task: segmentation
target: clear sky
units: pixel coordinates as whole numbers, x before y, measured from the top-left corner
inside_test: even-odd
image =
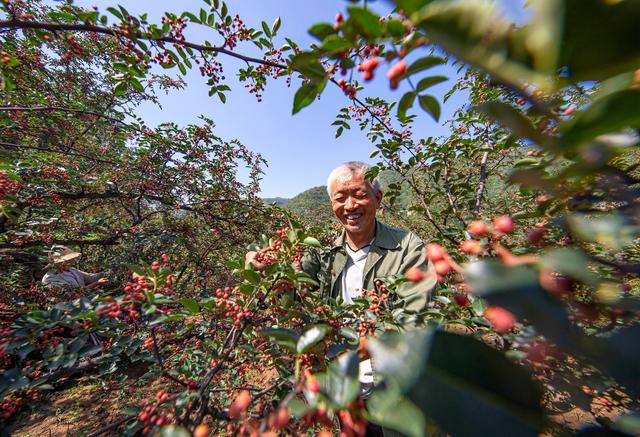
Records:
[[[207,85],[197,70],[188,71],[185,80],[188,85],[186,89],[159,96],[162,107],[147,105],[140,108],[138,113],[151,127],[163,122],[174,122],[180,125],[196,122],[200,114],[215,120],[218,135],[226,140],[237,139],[247,147],[262,154],[268,162],[261,185],[263,197],[291,197],[311,187],[325,184],[328,173],[337,165],[345,161],[358,160],[373,163],[368,156],[375,149],[356,125],[335,140],[335,126],[331,126],[339,109],[350,102],[337,87],[328,85],[321,98],[294,116],[291,115],[293,96],[299,82],[295,79],[290,89],[283,78],[268,82],[261,104],[239,84],[235,76],[240,61],[228,58],[220,58],[225,68],[227,83],[233,90],[227,94],[227,103],[223,104],[215,97],[209,97]],[[285,35],[304,48],[314,39],[306,33],[311,24],[323,21],[333,22],[336,12],[345,10],[349,2],[341,0],[229,0],[228,4],[230,12],[240,14],[246,25],[258,29],[262,20],[270,24],[280,15],[282,23],[275,41],[277,46],[284,44]],[[86,6],[96,5],[103,13],[106,7],[121,4],[132,14],[149,12],[149,20],[159,20],[164,12],[197,11],[208,6],[201,0],[166,1],[116,0],[76,0],[76,4]],[[442,135],[447,131],[442,125],[456,108],[464,103],[464,96],[456,96],[443,105],[443,113],[439,124],[424,114],[419,116],[414,129],[417,138]],[[359,98],[368,95],[399,99],[408,88],[402,85],[394,92],[390,91],[385,74],[387,67],[383,66]],[[191,25],[185,34],[189,40],[201,42],[206,39],[214,43],[220,42],[217,33],[201,26]],[[522,0],[502,0],[509,14],[519,21],[523,17]],[[455,77],[455,71],[450,66],[432,68],[429,73]],[[439,98],[451,88],[452,80],[433,87],[432,92]],[[235,51],[259,57],[258,48],[247,44],[239,47]],[[379,12],[389,11],[391,3],[378,1],[371,4]],[[177,69],[161,71],[180,74]]]

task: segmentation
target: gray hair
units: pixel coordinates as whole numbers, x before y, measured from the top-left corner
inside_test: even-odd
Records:
[[[369,170],[371,166],[365,163],[358,161],[351,161],[342,164],[332,170],[328,177],[327,184],[327,192],[330,199],[332,198],[331,187],[332,182],[340,176],[347,174],[361,174],[364,176]],[[375,193],[381,192],[381,183],[377,175],[373,180],[366,182],[371,186]]]

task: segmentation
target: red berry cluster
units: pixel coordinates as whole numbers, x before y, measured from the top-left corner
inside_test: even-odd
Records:
[[[427,245],[426,249],[426,253],[429,260],[433,263],[434,269],[436,271],[438,282],[444,282],[444,276],[450,272],[452,268],[451,263],[452,261],[447,252],[445,248],[438,244],[432,244]]]
[[[347,410],[340,410],[338,414],[341,426],[340,437],[364,437],[366,434],[366,430],[367,422],[360,414],[356,415],[351,412]]]
[[[400,60],[389,69],[387,73],[387,76],[390,82],[390,87],[395,90],[398,86],[399,80],[406,74],[408,66],[404,60]]]
[[[217,85],[220,81],[225,79],[222,63],[221,63],[215,59],[203,58],[202,65],[199,66],[199,70],[202,76],[210,78],[209,79],[208,85]],[[197,65],[201,63],[200,60],[196,60]]]
[[[5,170],[0,170],[0,201],[4,200],[8,196],[13,196],[17,193],[21,186],[19,182],[8,177],[8,172]]]
[[[274,251],[278,250],[273,247],[271,247],[259,251],[255,257],[255,261],[266,266],[269,266],[273,264],[277,261]],[[277,248],[282,244],[281,241],[277,241]],[[276,245],[276,242],[273,243]]]
[[[252,30],[247,28],[241,18],[236,14],[229,25],[223,20],[215,25],[218,32],[224,39],[223,47],[231,49],[235,48],[240,41],[251,40],[253,34]]]
[[[351,98],[355,98],[356,94],[356,89],[353,85],[349,84],[342,78],[337,81],[337,82],[339,86],[343,91],[345,94]]]
[[[80,56],[84,53],[84,50],[81,45],[80,45],[72,34],[68,34],[64,39],[68,46],[68,50],[62,54],[61,59],[64,62],[69,62],[73,57]]]
[[[187,24],[185,20],[181,17],[172,18],[166,17],[162,17],[162,24],[169,24],[169,34],[172,38],[176,39],[179,43],[179,45],[185,43],[185,38],[183,32]]]
[[[389,295],[387,287],[379,280],[375,281],[376,288],[370,290],[362,289],[361,292],[362,296],[369,299],[370,305],[370,310],[378,316],[380,311],[381,306],[384,306],[388,300]]]
[[[142,412],[138,415],[138,419],[143,423],[143,434],[147,435],[151,433],[154,427],[168,424],[172,421],[166,414],[159,411],[159,406],[161,404],[169,399],[169,394],[161,390],[155,394],[156,403],[152,405],[142,405]]]
[[[376,56],[366,59],[358,65],[357,69],[363,73],[363,80],[368,81],[372,79],[374,75],[375,70],[381,62]]]
[[[333,422],[327,413],[326,409],[322,407],[319,408],[306,413],[302,416],[301,421],[304,426],[308,428],[312,426],[317,425],[324,427],[333,427]]]
[[[26,405],[38,400],[40,393],[38,389],[28,389],[12,393],[4,397],[0,402],[0,420],[6,420],[13,416],[23,405]]]
[[[250,309],[245,309],[238,303],[230,300],[231,292],[232,291],[231,287],[225,287],[224,289],[218,288],[215,293],[216,297],[218,298],[217,305],[221,313],[232,319],[235,327],[239,328],[243,319],[250,317],[251,313]]]

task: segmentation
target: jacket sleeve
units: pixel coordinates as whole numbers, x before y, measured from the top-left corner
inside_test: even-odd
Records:
[[[319,277],[319,273],[321,265],[318,252],[315,248],[311,248],[304,253],[301,263],[302,270],[311,276],[314,280],[318,281]]]
[[[416,235],[410,234],[406,247],[406,253],[403,259],[399,273],[404,275],[409,269],[414,267],[426,272],[425,278],[419,282],[407,282],[401,285],[397,290],[399,303],[407,315],[416,315],[421,313],[426,310],[427,304],[437,284],[435,271],[432,264],[426,257],[425,245]]]
[[[58,278],[57,275],[51,275],[53,274],[46,273],[42,279],[42,284],[51,287],[67,287],[70,285],[69,284]]]
[[[85,286],[91,284],[95,282],[102,277],[102,273],[90,273],[79,270],[77,270],[83,278],[85,285]]]

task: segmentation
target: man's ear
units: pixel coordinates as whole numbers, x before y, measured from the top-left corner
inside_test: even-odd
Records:
[[[376,207],[379,208],[381,204],[381,201],[383,197],[383,193],[382,190],[379,190],[376,194],[375,196],[376,200]]]

